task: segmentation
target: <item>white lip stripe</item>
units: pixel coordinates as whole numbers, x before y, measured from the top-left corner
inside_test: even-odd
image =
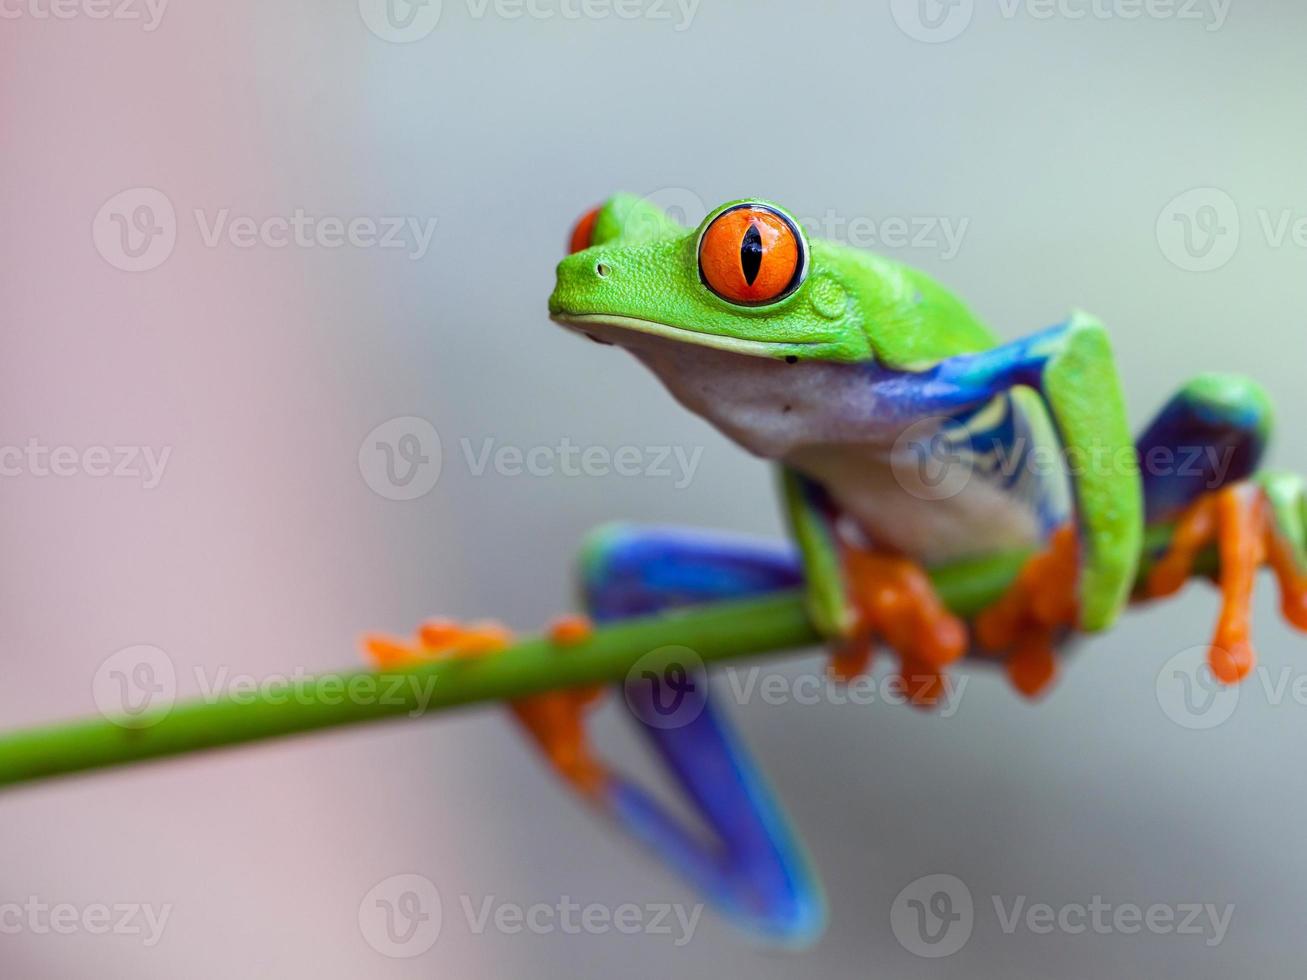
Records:
[[[588,324],[608,326],[624,329],[741,354],[775,359],[786,348],[820,345],[831,342],[827,340],[792,342],[768,342],[747,340],[716,334],[694,331],[642,319],[617,315],[599,314],[559,314],[552,318],[562,325],[583,327]]]

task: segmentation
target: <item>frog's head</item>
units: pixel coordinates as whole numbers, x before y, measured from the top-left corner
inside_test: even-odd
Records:
[[[712,211],[695,230],[687,230],[646,200],[618,194],[583,217],[572,232],[571,254],[558,265],[556,286],[548,304],[552,319],[604,343],[632,344],[651,337],[757,357],[784,360],[858,361],[871,357],[860,292],[866,290],[867,269],[851,250],[808,239],[798,222],[779,206],[758,200],[735,200]]]

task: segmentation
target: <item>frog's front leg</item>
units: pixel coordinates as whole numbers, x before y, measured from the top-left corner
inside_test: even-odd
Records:
[[[837,679],[850,680],[868,669],[876,641],[884,640],[900,657],[900,675],[910,701],[920,707],[934,707],[943,692],[942,669],[965,654],[968,643],[966,625],[943,606],[923,569],[907,558],[843,539],[837,527],[838,513],[822,487],[799,472],[783,466],[781,476],[786,517],[802,558],[808,611],[816,627],[834,646],[829,670]]]
[[[1053,643],[1068,628],[1097,631],[1112,624],[1128,599],[1135,579],[1143,532],[1143,499],[1138,463],[1128,426],[1123,396],[1106,334],[1099,322],[1079,313],[1065,324],[989,351],[948,359],[919,381],[919,398],[922,411],[964,409],[1018,388],[1033,391],[1045,404],[1060,443],[1073,496],[1074,524],[1052,530],[1044,551],[1029,560],[1005,596],[975,619],[975,633],[980,646],[1005,651],[1008,674],[1023,694],[1036,694],[1053,678]]]

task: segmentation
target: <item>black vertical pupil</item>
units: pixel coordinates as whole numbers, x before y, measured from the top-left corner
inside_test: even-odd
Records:
[[[756,225],[751,223],[743,236],[740,253],[742,270],[748,285],[753,285],[760,271],[764,250],[761,236]]]

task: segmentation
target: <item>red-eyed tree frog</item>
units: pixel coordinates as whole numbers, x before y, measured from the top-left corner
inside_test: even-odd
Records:
[[[1184,385],[1136,440],[1132,437],[1107,331],[1085,312],[1020,340],[1004,343],[946,289],[918,270],[842,244],[811,239],[787,210],[766,201],[745,198],[716,207],[695,229],[684,228],[643,199],[617,194],[578,222],[548,305],[552,320],[593,340],[625,348],[654,373],[674,397],[746,450],[776,463],[792,545],[683,529],[616,526],[596,531],[582,551],[582,595],[590,616],[607,621],[698,603],[803,587],[812,621],[833,646],[831,670],[843,679],[866,671],[874,644],[890,647],[911,701],[929,706],[939,698],[946,667],[969,653],[1002,664],[1018,690],[1031,697],[1044,690],[1055,672],[1054,647],[1067,634],[1107,629],[1130,599],[1174,593],[1194,574],[1200,552],[1215,544],[1222,608],[1209,660],[1215,678],[1233,684],[1253,667],[1247,607],[1257,568],[1269,563],[1279,579],[1285,616],[1307,630],[1307,498],[1301,478],[1257,471],[1272,428],[1269,402],[1257,384],[1236,376],[1205,374]],[[596,692],[563,692],[518,701],[514,710],[560,772],[591,801],[707,893],[734,920],[771,940],[800,945],[818,934],[825,917],[821,889],[771,792],[701,680],[679,722],[650,724],[659,707],[657,687],[629,683],[625,698],[711,835],[687,828],[634,782],[597,760],[584,738],[581,714]],[[950,612],[932,590],[928,569],[1003,552],[1031,553],[1006,595],[986,608]],[[442,625],[418,637],[425,652],[462,641],[473,650],[495,646],[494,637]],[[1158,554],[1145,549],[1146,530],[1174,527]],[[373,652],[385,663],[417,652],[382,643]],[[571,621],[558,629],[560,643],[584,628]]]

